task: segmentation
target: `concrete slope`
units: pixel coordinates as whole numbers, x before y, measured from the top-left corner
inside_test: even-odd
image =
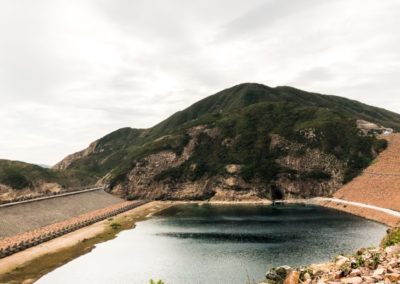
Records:
[[[76,216],[125,201],[107,193],[102,190],[96,190],[98,191],[85,192],[78,194],[66,196],[20,204],[8,207],[0,208],[0,238],[10,236],[32,230],[58,222],[66,220]]]
[[[379,155],[376,161],[359,176],[339,190],[334,195],[335,198],[367,204],[380,207],[387,208],[397,211],[400,211],[400,134],[394,134],[388,137],[389,145],[387,149]]]

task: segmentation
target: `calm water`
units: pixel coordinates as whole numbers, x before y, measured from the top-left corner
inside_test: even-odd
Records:
[[[280,207],[237,205],[180,205],[168,209],[149,220],[138,223],[135,229],[121,232],[116,239],[99,245],[90,253],[80,257],[44,276],[38,283],[56,284],[61,283],[93,283],[97,284],[124,283],[148,283],[150,279],[163,279],[167,284],[210,283],[246,283],[246,279],[261,280],[268,268],[285,264],[293,266],[326,261],[337,254],[351,252],[361,247],[377,245],[385,233],[386,226],[337,211],[320,207],[284,206]]]

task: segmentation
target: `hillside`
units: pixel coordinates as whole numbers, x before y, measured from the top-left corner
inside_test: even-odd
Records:
[[[247,83],[235,86],[208,97],[177,113],[150,129],[120,129],[92,143],[89,148],[69,156],[54,167],[58,171],[73,170],[99,180],[99,183],[109,183],[113,193],[129,198],[174,199],[242,199],[307,197],[319,195],[331,195],[345,183],[357,176],[386,146],[385,142],[357,128],[357,121],[378,125],[380,129],[384,127],[400,131],[400,115],[344,98],[311,93],[289,87],[271,88],[263,85]]]
[[[66,190],[69,188],[77,187],[95,182],[95,179],[85,174],[81,174],[75,170],[54,171],[50,169],[35,165],[17,161],[4,160],[0,160],[0,201],[8,201],[20,198],[21,197],[32,197]]]

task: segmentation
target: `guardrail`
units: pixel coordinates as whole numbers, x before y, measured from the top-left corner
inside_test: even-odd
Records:
[[[50,195],[46,195],[38,197],[31,198],[29,199],[25,199],[17,201],[13,201],[0,204],[0,208],[5,207],[7,207],[26,203],[39,201],[43,200],[56,198],[65,196],[78,194],[93,191],[104,189],[106,189],[106,186],[102,186],[100,187],[90,187],[83,189],[77,189],[65,192],[61,192],[56,194]]]
[[[0,259],[11,255],[29,248],[48,241],[66,234],[87,226],[95,223],[109,218],[124,212],[131,210],[148,202],[149,201],[138,201],[131,204],[125,205],[110,211],[82,220],[76,222],[76,223],[64,226],[56,230],[50,232],[44,233],[34,237],[14,243],[2,248],[0,246]]]

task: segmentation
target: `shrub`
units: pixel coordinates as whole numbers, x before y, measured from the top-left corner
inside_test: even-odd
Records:
[[[301,174],[301,178],[304,179],[315,179],[319,181],[322,181],[331,179],[331,174],[325,172],[320,170],[311,170],[313,171],[306,172]]]
[[[15,189],[21,189],[32,186],[31,182],[29,181],[27,177],[22,174],[18,171],[10,168],[6,170],[5,175],[1,178],[0,182],[9,186]]]
[[[115,230],[119,228],[120,226],[121,228],[121,224],[114,222],[110,224],[110,227]]]
[[[150,284],[165,284],[162,280],[154,281],[152,278],[150,281]]]
[[[384,139],[379,139],[374,142],[374,147],[375,149],[378,153],[381,152],[386,149],[388,145],[388,141]]]
[[[385,247],[391,246],[396,244],[400,244],[400,226],[399,228],[395,228],[390,230],[387,235],[382,242],[382,246]]]

